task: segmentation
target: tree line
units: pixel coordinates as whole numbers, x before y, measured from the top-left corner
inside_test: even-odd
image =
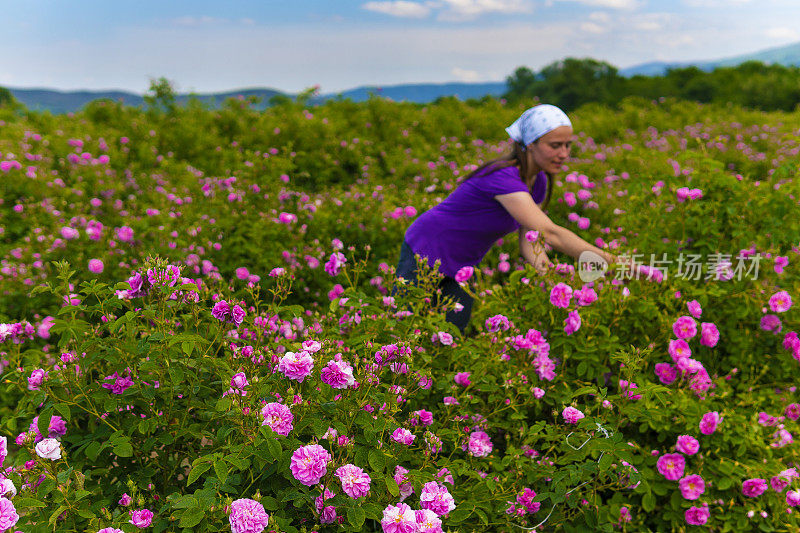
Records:
[[[567,58],[547,65],[537,73],[524,66],[519,67],[507,80],[508,88],[505,98],[511,101],[535,98],[570,110],[586,103],[595,102],[613,106],[627,96],[638,96],[650,99],[669,97],[706,103],[731,103],[755,109],[793,111],[800,102],[800,67],[750,61],[734,67],[719,67],[711,71],[705,71],[695,66],[668,69],[664,75],[625,77],[619,74],[618,69],[609,63],[592,59]]]

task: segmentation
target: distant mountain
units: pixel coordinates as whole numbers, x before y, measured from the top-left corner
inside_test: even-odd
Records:
[[[99,99],[108,99],[121,102],[126,105],[135,106],[144,106],[144,100],[142,95],[124,91],[63,91],[43,89],[16,89],[8,88],[14,97],[29,109],[41,111],[47,110],[54,114],[76,112],[92,101]],[[180,104],[186,104],[190,98],[194,98],[211,107],[218,107],[228,98],[256,96],[262,100],[254,107],[262,109],[268,107],[269,101],[273,96],[286,94],[275,90],[254,88],[219,93],[203,94],[177,94],[176,101]]]
[[[717,60],[676,63],[662,62],[650,62],[626,68],[620,70],[620,75],[628,77],[636,75],[654,76],[663,75],[671,68],[680,68],[694,66],[706,71],[710,71],[718,67],[733,67],[748,61],[758,61],[768,64],[778,64],[786,66],[800,66],[800,42],[789,45],[772,48],[753,53],[736,56]]]
[[[367,100],[372,94],[397,101],[404,101],[416,103],[427,103],[442,97],[452,96],[462,100],[473,99],[478,99],[488,96],[499,97],[507,91],[507,86],[504,82],[474,83],[415,84],[384,86],[366,86],[353,89],[336,94],[320,95],[319,100],[338,99],[350,99],[357,102]]]
[[[500,96],[506,92],[506,82],[484,83],[407,84],[381,87],[375,86],[364,86],[337,93],[322,94],[312,99],[312,103],[320,103],[332,99],[350,99],[356,102],[367,100],[372,94],[398,101],[405,101],[417,103],[427,103],[441,97],[452,96],[465,100],[473,98],[479,99],[485,96]],[[42,89],[9,89],[15,98],[31,110],[47,110],[54,114],[78,111],[91,101],[99,99],[109,99],[133,106],[142,106],[144,102],[142,95],[123,91],[62,91]],[[212,108],[218,107],[228,98],[257,96],[261,101],[254,107],[261,109],[268,107],[271,98],[278,95],[290,97],[296,96],[275,90],[254,88],[237,90],[222,93],[204,94],[178,94],[175,100],[180,104],[186,104],[192,96]]]

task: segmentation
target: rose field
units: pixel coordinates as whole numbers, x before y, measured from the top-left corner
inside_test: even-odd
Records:
[[[373,98],[366,102],[334,101],[311,107],[303,96],[256,112],[248,100],[232,99],[218,110],[156,99],[147,110],[99,100],[73,116],[0,108],[0,532],[381,531],[392,533],[451,531],[797,531],[800,526],[800,453],[793,437],[800,431],[800,180],[800,112],[757,112],[732,106],[626,99],[615,108],[590,104],[570,112],[576,136],[567,168],[557,178],[547,212],[552,219],[598,246],[642,263],[647,279],[615,266],[589,283],[572,258],[550,251],[553,265],[544,276],[520,261],[516,235],[500,242],[461,284],[477,297],[465,335],[443,317],[454,302],[436,296],[439,273],[426,267],[416,286],[394,276],[404,232],[416,216],[446,197],[472,169],[509,148],[504,128],[534,102],[440,100],[425,106]]]

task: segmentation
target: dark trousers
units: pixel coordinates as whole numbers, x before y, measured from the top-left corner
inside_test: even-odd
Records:
[[[447,276],[438,284],[443,296],[449,296],[455,301],[463,305],[462,311],[449,310],[444,317],[447,321],[457,326],[462,333],[463,333],[470,319],[473,302],[473,298],[451,277]],[[397,276],[402,277],[412,283],[416,283],[417,277],[417,265],[414,254],[409,245],[404,241],[401,247],[400,257],[397,268]]]

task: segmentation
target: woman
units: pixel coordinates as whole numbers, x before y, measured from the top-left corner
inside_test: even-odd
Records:
[[[470,174],[444,201],[421,215],[407,230],[401,250],[397,276],[416,282],[416,254],[427,259],[431,267],[436,259],[441,261],[439,269],[445,276],[440,285],[443,294],[451,296],[463,309],[448,311],[446,318],[463,332],[471,316],[472,299],[455,280],[456,273],[463,267],[477,265],[497,240],[518,229],[520,256],[543,274],[550,263],[542,247],[535,246],[524,237],[527,231],[534,230],[553,248],[577,259],[583,251],[592,251],[610,264],[618,258],[587,242],[568,229],[555,224],[542,210],[550,200],[553,177],[559,172],[569,155],[573,134],[570,120],[562,110],[552,105],[542,104],[526,110],[506,131],[514,142],[513,150],[506,156],[487,163]]]

